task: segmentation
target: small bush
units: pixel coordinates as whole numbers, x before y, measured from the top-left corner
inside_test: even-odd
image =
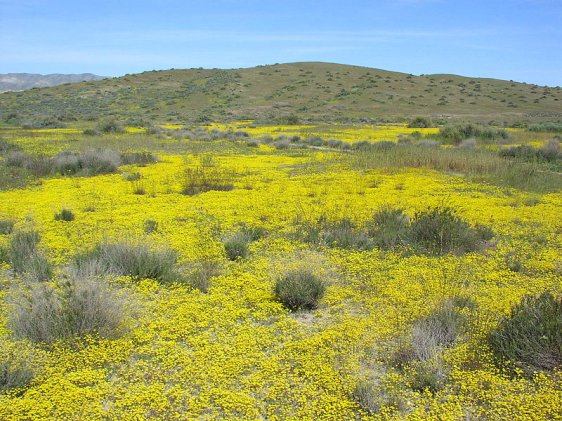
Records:
[[[10,240],[8,252],[10,262],[14,271],[19,274],[27,274],[34,280],[42,281],[49,280],[52,275],[52,268],[50,264],[39,251],[37,246],[40,240],[40,236],[38,232],[34,231],[18,231],[13,234]]]
[[[412,343],[411,343],[413,359],[417,361],[426,361],[435,357],[442,348],[450,345],[455,341],[462,331],[465,321],[465,317],[460,313],[452,300],[445,302],[435,311],[428,316],[417,321],[414,325],[412,333]]]
[[[431,119],[427,117],[415,117],[408,125],[409,128],[428,128],[433,127],[433,123]]]
[[[19,151],[21,148],[17,145],[11,143],[1,138],[0,139],[0,155],[3,155],[10,152]]]
[[[100,149],[96,150],[85,151],[81,156],[82,166],[82,171],[87,175],[94,175],[112,173],[116,171],[121,164],[120,155],[115,151],[108,149]]]
[[[502,319],[496,329],[492,331],[488,338],[488,342],[499,363],[508,363],[517,368],[522,369],[525,374],[530,375],[535,371],[544,370],[551,370],[562,367],[562,299],[556,297],[549,292],[545,292],[538,296],[525,296],[520,303],[514,306],[509,316]]]
[[[97,136],[101,134],[98,130],[90,128],[83,130],[83,134],[87,136]]]
[[[179,275],[176,269],[177,254],[172,250],[168,249],[158,250],[152,250],[144,244],[136,244],[125,242],[117,242],[115,243],[104,243],[91,250],[74,257],[71,267],[75,277],[97,276],[110,274],[124,276],[130,276],[137,279],[148,278],[154,279],[164,282],[179,281]]]
[[[471,227],[470,225],[459,217],[453,209],[446,207],[438,207],[417,213],[412,221],[410,237],[415,244],[428,252],[438,254],[443,254],[451,252],[456,253],[464,253],[478,250],[482,245],[482,240],[479,236],[479,232]]]
[[[373,248],[373,242],[364,232],[357,228],[353,222],[347,218],[331,221],[327,217],[322,215],[315,221],[311,221],[300,224],[297,228],[297,236],[303,241],[317,245],[332,247],[338,247],[352,249],[367,250]]]
[[[409,219],[402,209],[388,206],[384,206],[374,214],[372,220],[367,224],[368,234],[372,237],[375,244],[382,249],[390,249],[407,243],[409,231]]]
[[[234,261],[239,259],[246,258],[249,254],[249,244],[251,241],[249,237],[245,233],[241,232],[237,232],[230,236],[224,241],[224,245],[225,249],[228,259]]]
[[[28,339],[33,342],[52,342],[76,336],[95,333],[103,337],[114,337],[120,332],[124,313],[124,300],[103,282],[90,279],[83,279],[60,282],[55,286],[44,284],[35,284],[26,289],[21,289],[12,293],[10,302],[11,310],[9,314],[8,326],[16,337]]]
[[[6,235],[12,233],[15,223],[13,220],[9,219],[0,219],[0,235]]]
[[[219,191],[229,191],[234,189],[234,186],[231,181],[233,177],[232,173],[223,169],[215,167],[198,167],[194,168],[188,168],[185,173],[185,179],[182,191],[183,194],[188,195],[193,195],[214,190]]]
[[[0,393],[5,391],[24,388],[26,386],[30,383],[34,376],[34,371],[30,359],[31,355],[22,355],[21,348],[15,346],[5,341],[0,341]]]
[[[207,293],[210,286],[210,279],[219,275],[221,271],[221,267],[219,262],[211,261],[201,261],[194,263],[188,276],[189,283],[192,287],[197,289],[202,292]]]
[[[158,157],[148,151],[142,151],[138,152],[134,152],[126,153],[121,154],[121,160],[122,164],[127,165],[133,165],[131,164],[137,165],[144,166],[148,164],[156,163],[158,161]]]
[[[62,209],[62,210],[56,213],[55,212],[54,219],[57,221],[64,221],[68,222],[72,221],[76,218],[75,217],[74,213],[70,210],[66,209]]]
[[[144,227],[144,231],[146,234],[150,234],[156,232],[158,229],[158,225],[157,221],[150,219],[146,219],[148,220],[145,220],[143,225]]]
[[[410,386],[413,390],[421,392],[428,391],[432,393],[435,393],[444,388],[448,380],[449,370],[441,358],[438,358],[427,361],[415,361],[408,369],[408,381]]]
[[[454,143],[458,143],[462,140],[472,138],[484,140],[505,139],[509,139],[509,133],[503,129],[495,129],[475,124],[469,123],[468,124],[458,125],[451,125],[441,128],[439,132],[438,137],[446,141]]]
[[[96,129],[100,132],[104,134],[115,134],[124,133],[125,131],[121,123],[118,122],[114,120],[108,120],[110,121],[106,121],[99,124]]]
[[[291,270],[285,273],[276,280],[274,291],[275,297],[288,309],[292,311],[315,309],[325,292],[326,287],[323,281],[319,278],[309,269],[303,268]]]

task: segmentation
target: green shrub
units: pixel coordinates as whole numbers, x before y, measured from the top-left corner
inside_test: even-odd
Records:
[[[417,213],[412,221],[410,229],[410,237],[415,245],[430,253],[443,254],[451,252],[456,253],[464,253],[478,250],[482,245],[482,240],[479,236],[479,232],[474,229],[457,215],[454,209],[447,207],[437,207]]]
[[[0,219],[0,235],[6,235],[12,233],[15,223],[13,220],[9,219]]]
[[[111,274],[122,276],[130,276],[137,279],[150,278],[165,282],[177,281],[180,277],[176,269],[177,255],[172,249],[152,250],[145,244],[135,244],[123,241],[114,243],[103,243],[91,250],[74,257],[71,268],[76,278]]]
[[[90,128],[83,130],[83,134],[87,136],[97,136],[101,134],[98,130]]]
[[[148,219],[144,221],[144,231],[146,234],[150,234],[157,231],[158,229],[158,222],[154,220],[150,219]]]
[[[124,133],[125,131],[121,123],[118,122],[114,120],[109,120],[99,124],[97,127],[97,131],[98,131],[104,134],[113,134]]]
[[[530,375],[535,371],[544,370],[550,370],[562,367],[562,299],[547,291],[538,296],[525,296],[520,303],[514,306],[509,316],[502,319],[496,329],[492,331],[488,338],[488,342],[498,362],[511,364],[515,368],[522,369],[524,373]]]
[[[375,245],[382,249],[390,249],[407,243],[409,231],[409,219],[402,209],[388,206],[384,206],[376,212],[367,224],[368,233],[373,239]]]
[[[74,220],[75,219],[75,215],[74,214],[71,210],[67,209],[63,209],[56,213],[55,212],[54,219],[57,221],[64,221],[69,222]]]
[[[304,268],[295,269],[288,271],[278,278],[275,283],[274,292],[275,297],[288,309],[292,311],[315,309],[325,292],[326,287],[323,281],[319,278],[309,269]]]
[[[528,130],[534,132],[547,132],[562,133],[562,122],[557,123],[553,122],[548,122],[546,123],[540,123],[532,124],[528,126]]]
[[[102,337],[114,337],[120,333],[124,314],[124,299],[102,281],[85,278],[80,280],[72,280],[60,282],[55,286],[47,284],[33,284],[27,289],[20,289],[13,292],[10,298],[10,308],[8,326],[16,337],[28,339],[33,342],[50,342],[88,334],[96,334]]]
[[[459,125],[449,125],[441,128],[438,134],[438,137],[446,141],[457,143],[465,139],[474,138],[484,140],[505,139],[509,139],[509,133],[503,129],[495,129],[471,123]]]
[[[148,151],[142,151],[138,152],[133,152],[125,153],[121,154],[121,160],[124,165],[131,165],[131,164],[143,166],[154,163],[158,161],[158,157],[152,153]]]
[[[409,128],[428,128],[433,127],[433,123],[431,119],[427,117],[415,117],[408,125]]]

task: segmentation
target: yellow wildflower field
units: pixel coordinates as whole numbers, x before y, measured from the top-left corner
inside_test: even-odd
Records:
[[[64,278],[72,257],[108,240],[125,239],[157,249],[168,247],[178,252],[178,265],[188,267],[195,262],[213,261],[221,267],[205,293],[184,282],[165,283],[126,276],[109,276],[103,279],[127,297],[125,333],[112,339],[90,335],[80,339],[39,344],[14,337],[9,326],[11,289],[23,283],[6,262],[0,266],[0,356],[17,354],[28,361],[35,375],[25,387],[0,392],[0,420],[195,419],[303,420],[394,419],[424,420],[493,419],[531,420],[562,419],[562,371],[540,372],[533,377],[513,376],[496,364],[485,338],[525,295],[546,291],[562,294],[562,197],[560,190],[547,192],[528,191],[427,168],[359,167],[348,153],[307,149],[282,151],[268,146],[205,149],[176,152],[185,142],[159,139],[158,162],[150,165],[122,165],[117,172],[89,177],[48,177],[23,188],[0,191],[0,219],[15,220],[14,231],[36,230],[41,236],[39,246],[55,268],[54,277]],[[410,218],[427,209],[445,205],[455,209],[472,226],[487,225],[496,235],[484,250],[460,254],[431,255],[373,248],[363,250],[311,245],[294,235],[296,221],[349,218],[358,228],[366,225],[376,211],[386,205],[401,207]],[[466,297],[472,304],[461,309],[469,327],[452,345],[443,349],[442,360],[448,368],[445,382],[438,388],[415,388],[412,372],[387,363],[417,322],[450,297]],[[315,310],[290,312],[273,295],[275,279],[287,269],[304,263],[327,283],[326,293]],[[400,133],[431,133],[432,129],[336,127],[327,132],[308,125],[243,128],[253,137],[283,134],[305,136],[318,134],[347,141],[394,139]],[[229,175],[232,189],[206,191],[193,195],[181,194],[188,168],[220,169]],[[42,132],[33,137],[13,134],[27,152],[55,153],[72,146],[77,133]],[[247,258],[228,261],[223,239],[243,226],[263,228],[265,235],[250,244]],[[105,146],[137,145],[136,132],[108,137]],[[72,210],[73,221],[55,220],[54,215],[62,209]],[[0,233],[0,246],[9,246],[10,235]],[[360,384],[369,384],[369,399],[361,391]],[[148,219],[158,228],[146,232]],[[239,126],[211,125],[222,130]]]

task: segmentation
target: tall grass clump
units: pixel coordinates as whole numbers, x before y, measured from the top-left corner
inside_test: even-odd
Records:
[[[246,258],[249,254],[249,244],[261,238],[265,235],[265,230],[261,227],[243,226],[240,230],[227,236],[224,241],[225,251],[228,259],[234,261],[239,259]]]
[[[547,291],[537,296],[528,295],[523,298],[521,302],[513,307],[510,315],[502,319],[496,329],[491,332],[488,338],[489,344],[499,363],[507,363],[513,367],[523,370],[524,374],[530,375],[534,372],[542,370],[552,370],[556,368],[562,368],[562,298],[558,297]]]
[[[52,266],[40,251],[38,247],[40,236],[38,232],[33,230],[29,231],[17,231],[13,233],[8,246],[8,257],[14,271],[19,274],[24,274],[30,277],[32,280],[43,281],[49,280],[52,276]]]
[[[412,332],[412,342],[411,342],[414,359],[418,361],[425,361],[434,357],[440,350],[453,344],[460,335],[463,329],[466,319],[464,315],[459,312],[458,305],[452,300],[446,300],[434,311],[426,317],[419,320],[415,323]]]
[[[378,210],[367,224],[368,233],[373,239],[375,245],[381,249],[390,249],[407,244],[409,232],[409,219],[402,209],[392,207],[387,205]]]
[[[103,243],[88,251],[75,256],[71,265],[71,271],[76,277],[108,275],[129,276],[139,279],[148,278],[164,282],[178,281],[180,277],[176,267],[177,253],[170,249],[153,250],[144,244],[138,244],[122,241],[113,243]]]
[[[373,243],[366,233],[354,224],[352,220],[348,218],[330,219],[326,215],[322,215],[315,220],[303,221],[297,216],[296,225],[296,236],[303,241],[320,246],[335,247],[364,250],[372,249]]]
[[[183,194],[188,195],[193,195],[214,190],[219,191],[229,191],[234,189],[234,184],[232,183],[233,175],[230,171],[217,167],[200,167],[186,169],[182,191]]]
[[[33,342],[51,342],[89,334],[94,334],[104,337],[116,337],[121,331],[124,318],[125,299],[101,280],[83,278],[79,280],[72,279],[54,284],[33,284],[27,287],[21,287],[11,293],[10,300],[10,309],[8,323],[8,327],[17,338],[27,339]]]
[[[325,283],[308,268],[304,267],[300,267],[286,272],[277,278],[274,288],[274,295],[286,308],[292,311],[315,309],[321,299],[324,295],[326,288]]]

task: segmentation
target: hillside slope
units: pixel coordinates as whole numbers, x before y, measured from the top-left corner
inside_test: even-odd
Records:
[[[95,75],[90,73],[76,74],[50,74],[44,75],[40,74],[18,73],[10,73],[6,74],[0,74],[0,92],[11,91],[18,91],[41,87],[48,87],[55,86],[67,83],[74,83],[78,82],[104,79],[106,77]]]
[[[419,115],[503,121],[525,121],[558,120],[562,118],[562,87],[552,88],[503,80],[463,77],[452,75],[426,75],[418,76],[363,67],[325,63],[292,63],[233,70],[205,69],[152,71],[115,78],[0,95],[0,120],[19,123],[39,118],[72,119],[95,119],[111,117],[126,119],[170,121],[222,121],[234,119],[273,119],[296,114],[301,120],[338,120],[342,121],[388,119]]]

